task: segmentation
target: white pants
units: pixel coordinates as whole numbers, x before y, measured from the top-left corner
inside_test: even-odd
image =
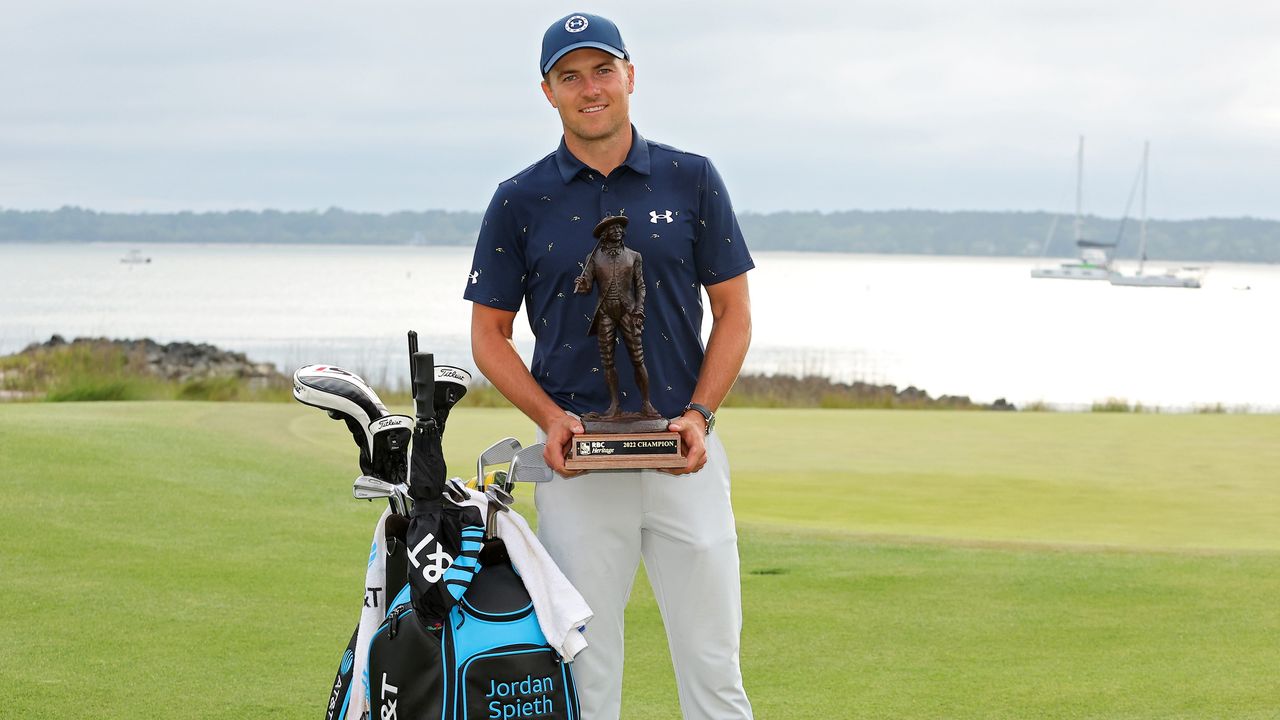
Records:
[[[752,710],[742,685],[739,656],[742,619],[737,538],[730,500],[729,466],[723,445],[715,433],[707,437],[708,463],[696,474],[675,476],[652,470],[594,471],[572,478],[559,476],[535,489],[540,541],[593,610],[594,616],[585,633],[589,647],[578,655],[573,665],[583,720],[617,720],[620,714],[624,647],[624,612],[641,555],[664,621],[683,715],[687,720],[739,720],[752,718]]]

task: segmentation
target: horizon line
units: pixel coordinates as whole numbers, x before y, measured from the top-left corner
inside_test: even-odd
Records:
[[[188,214],[196,216],[238,213],[264,214],[269,213],[310,215],[322,215],[332,211],[357,215],[388,216],[402,214],[417,214],[434,213],[483,215],[484,210],[434,208],[381,211],[353,210],[334,205],[323,208],[296,209],[235,207],[222,209],[192,210],[101,210],[77,205],[65,204],[55,208],[20,208],[0,206],[0,213],[52,213],[68,210],[80,211],[101,215],[159,216]],[[736,210],[737,214],[763,216],[785,214],[805,214],[834,215],[850,213],[894,213],[911,212],[945,214],[1016,214],[1073,217],[1074,213],[1066,211],[1002,209],[955,209],[951,210],[915,207],[893,208],[850,208],[835,210],[811,209],[787,209],[764,211],[745,209]],[[1193,222],[1214,220],[1280,222],[1280,217],[1273,218],[1250,215],[1210,215],[1200,217],[1176,219],[1148,217],[1148,222]],[[1082,217],[1110,221],[1131,220],[1139,223],[1141,218],[1123,216],[1115,217],[1086,213]]]

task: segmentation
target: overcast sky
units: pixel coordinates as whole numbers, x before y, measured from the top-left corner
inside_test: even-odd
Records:
[[[1091,214],[1120,215],[1148,138],[1152,144],[1149,213],[1160,218],[1231,216],[1280,217],[1280,1],[1136,2],[1121,0],[900,0],[896,2],[597,2],[589,4],[259,0],[76,2],[6,2],[0,23],[0,208],[34,209],[73,204],[110,211],[343,208],[374,211],[484,208],[495,185],[555,148],[559,122],[537,87],[540,37],[549,23],[571,11],[599,12],[618,22],[638,70],[632,117],[644,135],[714,159],[740,210],[920,209],[1071,210],[1077,136],[1086,135],[1085,204]]]

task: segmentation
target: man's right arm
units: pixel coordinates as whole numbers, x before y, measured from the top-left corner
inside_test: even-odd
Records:
[[[510,401],[543,430],[547,437],[544,455],[549,467],[561,475],[573,475],[578,473],[564,469],[564,458],[573,435],[583,433],[584,429],[579,420],[558,406],[539,386],[518,354],[512,339],[516,313],[473,302],[471,337],[473,358],[479,370]]]

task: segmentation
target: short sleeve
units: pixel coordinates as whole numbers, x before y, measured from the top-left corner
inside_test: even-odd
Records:
[[[525,292],[526,270],[524,240],[507,193],[500,185],[486,211],[479,231],[471,268],[464,293],[464,299],[496,308],[513,312],[519,311]]]
[[[694,246],[694,254],[698,280],[703,286],[712,285],[732,278],[754,268],[754,263],[741,232],[728,192],[718,172],[711,161],[707,159],[699,184],[700,199],[698,236]]]

